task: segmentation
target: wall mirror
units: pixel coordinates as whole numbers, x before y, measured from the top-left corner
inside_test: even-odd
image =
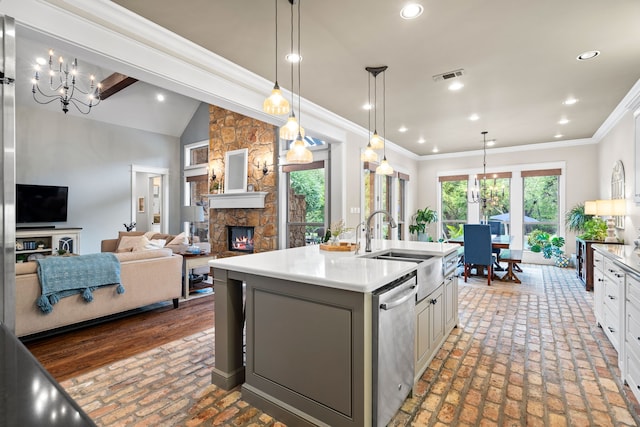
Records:
[[[618,160],[614,165],[611,178],[611,199],[625,199],[625,174],[624,167],[622,161]],[[625,216],[616,216],[615,219],[617,229],[624,229],[625,225]]]
[[[232,193],[245,192],[247,185],[248,152],[248,149],[243,149],[228,151],[225,154],[225,165],[224,188],[225,193]]]

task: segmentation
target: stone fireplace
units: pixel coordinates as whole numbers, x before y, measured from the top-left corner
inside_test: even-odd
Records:
[[[250,253],[254,253],[254,227],[250,226],[235,226],[227,225],[228,247],[228,251],[233,251],[237,252]]]

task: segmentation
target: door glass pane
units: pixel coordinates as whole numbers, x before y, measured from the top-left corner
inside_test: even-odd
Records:
[[[499,178],[495,179],[486,179],[485,195],[487,202],[484,212],[484,221],[497,221],[503,225],[499,229],[504,230],[504,234],[512,234],[507,230],[510,230],[510,182],[511,178]]]
[[[198,237],[201,242],[207,242],[208,240],[209,211],[208,190],[208,184],[206,179],[202,180],[188,182],[189,196],[190,206],[202,206],[204,211],[204,221],[188,225],[193,226],[194,236]]]
[[[392,214],[391,207],[391,188],[392,178],[389,176],[381,176],[380,200],[381,200],[380,208]],[[381,234],[382,238],[387,240],[391,239],[391,229],[389,225],[389,218],[385,215],[380,215],[381,223]]]
[[[324,236],[326,224],[325,220],[326,210],[325,193],[326,195],[325,167],[315,169],[288,172],[288,210],[287,214],[288,232],[288,241],[289,247],[296,247],[320,243]]]
[[[366,220],[375,209],[375,173],[367,169],[363,169],[364,180],[364,214],[363,216]]]
[[[559,226],[559,176],[554,175],[552,176],[535,176],[523,178],[524,204],[524,216],[523,223],[525,247],[529,248],[528,241],[528,235],[534,230],[538,229],[546,232],[552,235],[557,234]]]
[[[458,237],[462,232],[462,225],[467,223],[468,208],[467,193],[468,180],[461,180],[459,181],[442,181],[441,186],[442,203],[441,210],[441,219],[443,226],[443,232],[447,238]]]

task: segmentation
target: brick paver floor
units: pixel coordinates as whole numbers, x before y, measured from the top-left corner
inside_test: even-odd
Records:
[[[466,283],[460,280],[460,324],[449,337],[418,383],[414,396],[408,399],[390,425],[400,426],[640,426],[638,403],[620,379],[616,353],[600,328],[596,325],[592,309],[593,297],[575,277],[575,270],[546,266],[524,265],[523,285],[494,283],[489,288],[481,278]],[[214,330],[210,329],[61,383],[99,426],[285,426],[272,417],[243,402],[239,389],[224,391],[210,384]]]

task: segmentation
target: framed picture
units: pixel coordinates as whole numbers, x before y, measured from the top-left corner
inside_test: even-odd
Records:
[[[140,213],[144,213],[145,211],[145,198],[143,197],[139,197],[138,200],[138,212]]]

